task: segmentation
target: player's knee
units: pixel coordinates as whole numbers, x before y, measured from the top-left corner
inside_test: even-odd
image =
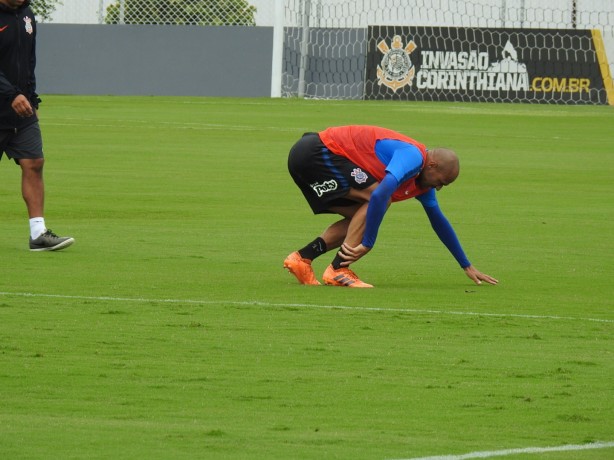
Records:
[[[24,173],[29,173],[38,174],[42,173],[43,168],[44,164],[44,158],[38,158],[34,159],[21,159],[19,163]]]

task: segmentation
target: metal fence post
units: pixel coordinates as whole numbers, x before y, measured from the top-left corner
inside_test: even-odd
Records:
[[[311,0],[303,0],[302,31],[302,37],[300,49],[300,63],[299,72],[298,93],[298,97],[300,98],[304,97],[306,84],[305,80],[305,76],[308,59],[308,51],[310,28],[309,22],[310,20]]]
[[[272,67],[271,86],[271,97],[281,97],[282,76],[283,68],[283,53],[284,31],[284,0],[275,0],[274,19],[273,42]]]
[[[118,23],[121,24],[125,24],[125,0],[120,0],[119,11],[119,19]]]

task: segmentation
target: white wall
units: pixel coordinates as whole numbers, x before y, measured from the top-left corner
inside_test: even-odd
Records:
[[[118,27],[93,24],[40,24],[38,28],[37,55],[37,90],[42,94],[88,94],[194,96],[239,97],[265,97],[270,96],[273,29],[269,27],[192,27],[127,25]]]

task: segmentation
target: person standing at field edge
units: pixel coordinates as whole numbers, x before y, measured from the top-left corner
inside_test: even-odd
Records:
[[[354,125],[328,128],[318,133],[306,133],[290,150],[288,165],[291,176],[304,195],[314,214],[331,213],[342,215],[342,219],[329,226],[321,235],[301,249],[290,254],[284,261],[284,267],[297,278],[301,284],[319,285],[312,268],[311,261],[332,249],[341,247],[323,274],[323,282],[328,285],[358,288],[369,288],[373,286],[360,280],[348,266],[364,256],[374,247],[379,227],[390,204],[415,197],[421,203],[435,232],[454,257],[469,278],[477,284],[497,284],[498,280],[477,270],[468,260],[451,225],[439,207],[436,192],[453,182],[459,174],[459,160],[454,151],[443,148],[428,150],[424,145],[402,134],[380,127]]]
[[[37,115],[37,111],[40,100],[36,92],[35,65],[36,25],[34,15],[29,6],[30,0],[0,0],[0,161],[4,153],[22,168],[22,195],[26,205],[30,220],[30,234],[29,245],[31,251],[51,251],[63,249],[74,243],[74,239],[69,237],[59,237],[46,227],[44,216],[44,190],[43,171],[44,159],[42,145],[42,138]]]

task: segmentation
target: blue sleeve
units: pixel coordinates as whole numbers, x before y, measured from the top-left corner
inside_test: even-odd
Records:
[[[392,174],[388,173],[371,195],[367,210],[365,230],[363,235],[362,244],[367,247],[371,248],[374,246],[378,231],[384,216],[387,209],[388,203],[394,191],[398,188],[399,182]]]
[[[430,207],[438,206],[438,204],[434,188],[430,188],[428,191],[423,194],[419,195],[415,197],[425,208]]]
[[[442,212],[436,200],[434,189],[416,198],[422,203],[433,229],[439,238],[452,254],[462,268],[465,268],[471,265],[465,254],[454,230],[452,226]]]
[[[404,141],[389,139],[381,139],[376,142],[375,150],[376,155],[380,161],[386,165],[386,172],[394,175],[398,182],[400,184],[419,173],[422,167],[423,159],[422,155],[417,147]]]

